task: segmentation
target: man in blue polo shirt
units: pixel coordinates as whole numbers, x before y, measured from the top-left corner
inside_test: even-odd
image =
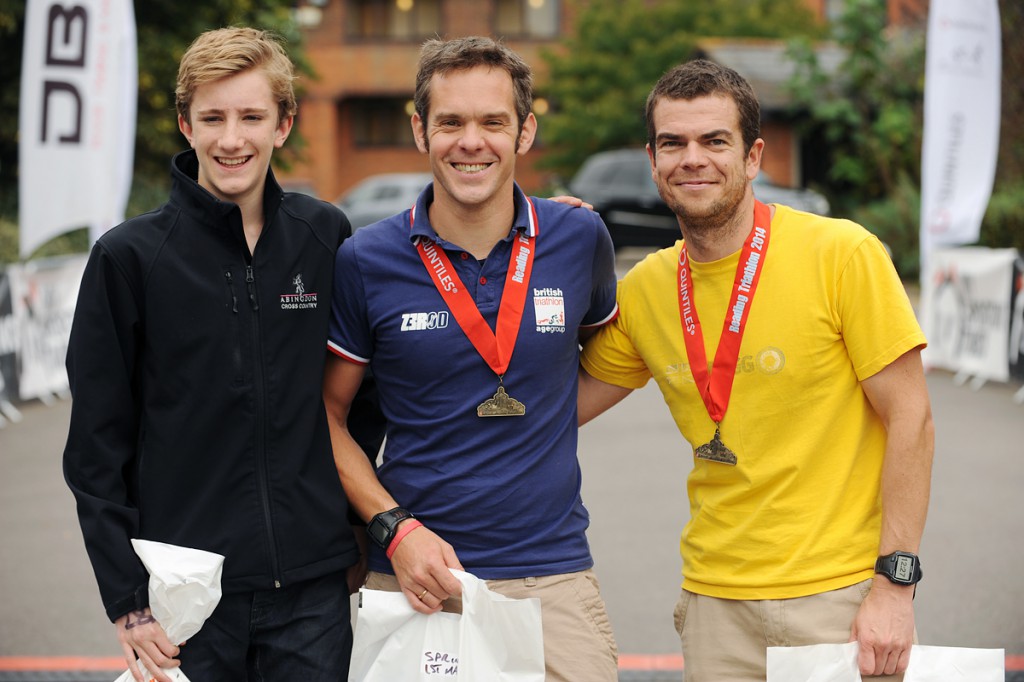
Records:
[[[536,134],[530,69],[516,53],[484,37],[427,41],[421,54],[412,124],[418,149],[429,156],[434,179],[410,210],[359,231],[339,249],[324,391],[338,471],[352,505],[369,524],[369,588],[402,591],[416,610],[431,614],[461,588],[448,569],[461,568],[487,580],[491,589],[511,597],[541,599],[548,680],[601,682],[617,680],[616,645],[597,584],[585,532],[590,519],[580,497],[581,474],[577,458],[576,394],[579,338],[616,316],[614,254],[608,231],[596,213],[525,195],[514,181],[515,156],[527,153]],[[372,367],[389,427],[382,466],[376,472],[347,433],[345,416],[366,367]]]

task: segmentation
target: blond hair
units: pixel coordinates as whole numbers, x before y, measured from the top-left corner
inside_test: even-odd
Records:
[[[269,32],[245,27],[234,27],[211,30],[200,34],[189,47],[180,61],[175,96],[177,112],[190,124],[190,108],[196,89],[202,85],[255,68],[261,68],[268,78],[273,98],[278,104],[279,121],[296,114],[297,106],[293,84],[295,77],[294,66],[277,38]]]

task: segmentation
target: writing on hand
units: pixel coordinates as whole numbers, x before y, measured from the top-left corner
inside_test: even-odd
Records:
[[[138,609],[130,612],[127,616],[124,628],[128,630],[132,629],[136,627],[156,622],[156,619],[146,609]],[[135,618],[133,621],[133,615]]]

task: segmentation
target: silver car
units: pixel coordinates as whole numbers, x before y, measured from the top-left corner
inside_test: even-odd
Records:
[[[351,223],[353,231],[359,228],[373,223],[401,212],[412,207],[423,188],[433,179],[430,173],[405,172],[407,173],[391,173],[368,176],[334,202],[345,212]]]

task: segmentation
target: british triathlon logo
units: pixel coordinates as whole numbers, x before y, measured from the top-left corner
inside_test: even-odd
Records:
[[[317,308],[318,293],[307,293],[300,273],[293,278],[292,283],[294,287],[294,293],[284,294],[280,295],[281,310],[312,309]]]
[[[422,331],[447,328],[449,323],[449,311],[437,311],[439,312],[402,313],[401,332]]]
[[[545,288],[539,289],[533,288],[536,325],[537,333],[565,333],[565,312],[563,291],[559,288]]]

